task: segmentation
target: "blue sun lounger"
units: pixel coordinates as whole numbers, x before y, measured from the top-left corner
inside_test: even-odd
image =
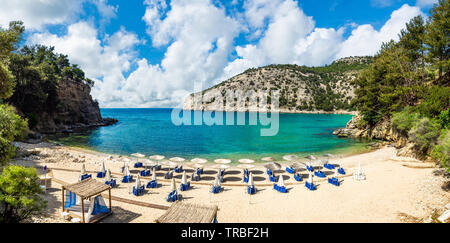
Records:
[[[267,169],[266,173],[270,176],[274,173],[269,169]]]
[[[132,182],[133,176],[131,175],[129,176],[124,176],[122,179],[122,181],[123,183],[127,183]]]
[[[143,163],[141,162],[137,162],[134,164],[134,168],[139,168],[143,167]]]
[[[106,176],[106,172],[98,172],[96,176],[98,178],[104,178]]]
[[[134,185],[133,189],[133,193],[135,196],[139,196],[143,194],[145,191],[145,190],[144,186],[142,186],[138,188],[137,189]]]
[[[115,188],[117,184],[115,179],[111,179],[110,181],[106,181],[105,184],[110,186],[114,188],[114,186]]]
[[[183,167],[181,165],[180,167],[176,166],[174,170],[176,173],[181,173],[183,171]]]
[[[335,166],[332,164],[327,163],[323,165],[323,167],[328,169],[331,170],[335,169]]]
[[[140,175],[144,177],[146,176],[150,176],[150,170],[148,169],[149,170],[144,170],[140,171]]]
[[[92,178],[92,175],[90,174],[85,174],[80,176],[82,177],[80,178],[81,180],[82,181],[89,178]]]
[[[225,172],[226,171],[221,169],[220,172],[220,176],[223,177]]]
[[[244,175],[243,181],[247,183],[249,178],[249,177]]]
[[[316,189],[315,185],[312,183],[310,184],[309,182],[305,182],[305,187],[312,191]]]
[[[187,184],[181,184],[180,189],[182,190],[180,191],[185,191],[189,189],[190,187],[190,182],[187,182]]]
[[[153,181],[149,181],[146,186],[148,188],[156,188],[157,186],[157,181],[155,180],[151,180]]]
[[[340,184],[338,178],[334,177],[332,178],[328,178],[328,183],[333,184],[331,185],[339,186]]]
[[[244,177],[248,177],[249,176],[249,172],[248,169],[244,169],[243,173],[244,175]]]
[[[193,174],[192,180],[197,182],[200,181],[200,175],[199,174],[195,174],[194,176]]]
[[[301,181],[302,179],[302,178],[301,174],[298,173],[294,175],[294,179],[297,181]]]
[[[247,190],[248,194],[250,194],[251,195],[256,193],[256,189],[255,186],[250,186],[252,187],[248,186],[247,185]]]
[[[324,172],[322,171],[318,171],[314,172],[314,175],[321,178],[325,178],[326,177]]]
[[[294,174],[295,173],[295,169],[292,167],[286,167],[286,172],[291,173],[289,174]]]
[[[164,179],[172,179],[173,175],[173,172],[172,171],[168,171],[164,176]]]
[[[166,200],[168,202],[174,202],[178,200],[180,200],[180,199],[176,190],[174,191],[173,191],[170,193],[169,194]]]
[[[306,169],[311,172],[315,171],[314,170],[313,166],[306,166]]]
[[[345,175],[346,174],[344,169],[343,168],[339,168],[338,171],[339,174]]]
[[[270,174],[269,180],[272,182],[276,182],[276,177],[272,174],[271,176]]]
[[[199,175],[203,174],[203,169],[201,168],[197,168],[197,172],[196,170],[197,175]]]
[[[277,191],[281,193],[287,193],[287,190],[285,186],[281,187],[276,184],[275,183],[273,188]]]
[[[222,189],[221,186],[213,186],[212,189],[212,193],[216,194],[221,192]]]

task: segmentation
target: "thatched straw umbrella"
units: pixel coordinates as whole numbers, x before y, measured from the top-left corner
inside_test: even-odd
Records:
[[[197,164],[203,164],[208,162],[208,160],[201,158],[195,158],[190,161]]]
[[[185,159],[180,157],[172,157],[174,158],[170,158],[169,160],[176,163],[180,163],[185,161]]]
[[[312,155],[309,155],[304,157],[307,159],[310,160],[317,160],[317,158],[316,157]]]
[[[256,162],[254,160],[250,159],[239,159],[238,162],[244,164],[250,164]]]
[[[231,163],[231,160],[227,159],[218,159],[214,160],[215,163],[220,164],[227,164]]]
[[[283,159],[289,161],[294,161],[298,160],[298,156],[294,155],[287,155],[283,156]]]
[[[159,161],[163,160],[165,157],[166,156],[158,155],[153,155],[148,157],[150,158],[148,159]]]
[[[273,162],[269,162],[271,163],[266,163],[264,166],[265,168],[273,171],[278,170],[282,167],[281,166],[279,163]]]
[[[267,162],[271,162],[276,160],[272,157],[264,157],[260,160]]]
[[[131,156],[139,158],[142,158],[147,157],[143,154],[139,153],[135,153],[131,154]]]

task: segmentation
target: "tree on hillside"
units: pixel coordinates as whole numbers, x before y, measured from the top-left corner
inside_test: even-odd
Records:
[[[438,77],[436,80],[437,83],[443,85],[450,85],[449,69],[450,65],[449,55],[450,55],[450,0],[439,0],[439,3],[430,10],[429,20],[426,27],[427,34],[426,35],[425,41],[427,52],[427,61],[431,64],[433,68],[437,69]]]

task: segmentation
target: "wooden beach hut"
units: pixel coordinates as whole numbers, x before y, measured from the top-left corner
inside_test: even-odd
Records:
[[[177,201],[166,211],[167,212],[154,221],[157,223],[212,223],[217,222],[217,214],[218,208],[216,205],[212,206],[201,205],[197,204],[185,203]]]
[[[94,223],[112,214],[111,197],[111,188],[110,186],[90,178],[70,185],[62,185],[62,208],[63,212],[68,212],[73,217],[79,218],[82,223]],[[100,194],[108,190],[109,200],[109,209],[105,204],[102,196]]]

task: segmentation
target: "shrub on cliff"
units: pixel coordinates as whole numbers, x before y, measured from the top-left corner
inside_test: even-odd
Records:
[[[12,144],[13,141],[20,139],[24,136],[28,128],[27,121],[22,119],[19,115],[16,114],[11,106],[5,105],[0,105],[0,165],[5,165],[8,161],[15,153],[15,148]]]
[[[0,223],[18,223],[23,221],[40,212],[44,208],[46,207],[46,202],[38,195],[43,192],[38,183],[39,177],[37,176],[36,169],[19,166],[12,166],[12,165],[4,168],[0,176]]]
[[[441,132],[441,136],[439,137],[437,145],[433,148],[431,155],[433,159],[439,162],[449,171],[450,171],[450,131],[447,129]]]
[[[432,119],[426,118],[422,118],[416,122],[408,133],[409,140],[413,142],[416,146],[418,150],[421,154],[427,154],[428,150],[434,146],[438,137],[440,136],[440,131],[441,127],[438,121]]]
[[[418,113],[413,112],[411,107],[408,107],[401,111],[402,112],[397,112],[393,114],[392,119],[392,124],[394,128],[404,135],[407,135],[408,133],[415,124],[419,119],[420,117]]]

